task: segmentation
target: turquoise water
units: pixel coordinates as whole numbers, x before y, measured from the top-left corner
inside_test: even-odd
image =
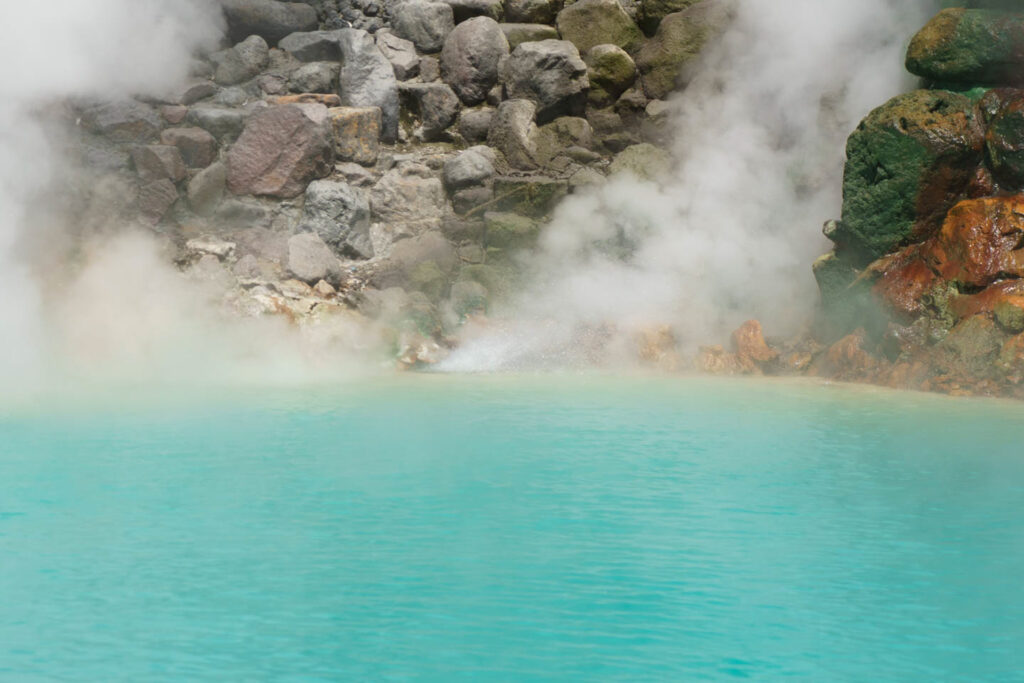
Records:
[[[1024,405],[802,384],[594,377],[517,378],[412,376],[350,387],[143,400],[14,410],[0,413],[0,681],[622,680],[1003,681],[1024,680]]]

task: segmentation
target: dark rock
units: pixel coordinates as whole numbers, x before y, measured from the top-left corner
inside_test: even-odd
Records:
[[[176,183],[185,178],[186,171],[183,159],[177,147],[165,145],[134,146],[131,151],[131,156],[134,167],[141,181],[145,182],[166,179]]]
[[[190,107],[185,121],[192,125],[204,129],[216,138],[220,143],[226,143],[236,139],[243,129],[245,121],[245,113],[241,110],[209,105]]]
[[[637,16],[637,20],[641,29],[649,36],[654,34],[665,16],[682,11],[703,0],[640,0]]]
[[[586,119],[577,117],[561,117],[538,128],[535,138],[537,151],[536,158],[540,164],[547,165],[558,156],[564,154],[571,148],[578,148],[587,149],[593,146],[593,132]]]
[[[267,42],[261,37],[253,34],[233,47],[215,54],[212,58],[216,65],[214,80],[221,85],[235,85],[252,79],[267,65],[269,52]]]
[[[618,46],[631,53],[639,48],[643,39],[640,29],[625,11],[618,0],[578,0],[559,11],[557,18],[557,28],[563,39],[572,42],[581,54],[596,45],[610,43]]]
[[[414,135],[417,139],[424,141],[447,140],[448,130],[455,122],[461,107],[459,99],[451,88],[443,83],[404,83],[399,86],[403,104],[418,121],[419,125],[415,128]]]
[[[505,7],[505,19],[509,22],[528,24],[553,24],[563,5],[563,0],[506,0]]]
[[[172,145],[178,148],[186,166],[190,168],[204,168],[212,163],[217,157],[217,142],[211,134],[202,128],[193,127],[175,128],[165,130],[161,135],[161,142],[165,145]]]
[[[353,29],[339,30],[339,44],[341,48],[341,66],[339,78],[339,92],[343,105],[354,107],[380,107],[382,119],[382,139],[386,142],[393,142],[397,139],[399,110],[397,82],[391,64],[376,46],[372,37],[366,32]]]
[[[228,31],[228,37],[234,43],[240,42],[251,35],[259,35],[272,45],[294,32],[315,30],[318,21],[315,9],[308,4],[298,3],[278,2],[274,0],[221,0]]]
[[[441,77],[467,105],[474,105],[483,101],[487,93],[498,82],[500,61],[509,54],[508,42],[498,23],[488,17],[476,17],[459,24],[447,37],[440,59]]]
[[[521,176],[519,177],[499,177],[494,179],[494,192],[496,200],[493,209],[497,211],[502,211],[537,218],[548,216],[569,191],[567,181],[541,176]]]
[[[456,25],[475,17],[487,17],[497,21],[502,21],[504,10],[502,0],[444,0],[452,7],[454,19]]]
[[[300,230],[317,233],[324,242],[338,254],[367,258],[373,256],[373,249],[369,235],[370,221],[369,200],[364,192],[345,183],[328,180],[315,180],[307,187]]]
[[[525,99],[533,101],[537,106],[536,119],[539,124],[564,115],[576,116],[584,113],[588,86],[587,68],[574,45],[568,41],[552,40],[521,43],[503,63],[501,71],[507,97],[511,99]]]
[[[1024,91],[1005,89],[989,91],[979,104],[983,111],[988,107],[992,107],[993,111],[988,117],[988,126],[986,131],[985,144],[988,161],[994,175],[1003,189],[1014,190],[1024,189]]]
[[[464,109],[460,114],[457,124],[457,129],[460,135],[468,142],[482,142],[486,140],[490,129],[495,110],[488,107],[477,109]]]
[[[340,69],[336,62],[312,62],[302,66],[291,74],[288,80],[288,88],[295,93],[328,93],[334,91]]]
[[[534,246],[539,235],[540,229],[538,222],[528,217],[514,213],[495,211],[489,211],[484,214],[485,228],[485,234],[484,243],[488,250],[495,249],[520,249]]]
[[[454,29],[454,17],[452,7],[444,2],[431,2],[424,0],[408,0],[399,4],[392,9],[392,28],[395,34],[413,42],[420,51],[427,53],[438,52],[442,47],[447,36]]]
[[[464,188],[457,191],[452,194],[452,202],[453,208],[456,214],[463,215],[481,206],[489,203],[494,197],[492,188],[481,186]]]
[[[1024,83],[1024,15],[990,10],[952,8],[942,10],[913,38],[908,49],[906,67],[912,73],[938,83],[972,85],[1011,85]],[[1013,8],[1019,12],[1019,4]]]
[[[178,104],[187,106],[204,99],[213,96],[217,90],[216,86],[213,82],[206,80],[194,80],[184,85],[177,93],[174,99]],[[171,123],[179,123],[180,119],[177,121],[168,121]]]
[[[894,98],[871,113],[850,137],[847,144],[847,162],[844,175],[842,220],[830,238],[837,244],[863,254],[863,263],[870,262],[908,239],[922,239],[935,232],[949,208],[962,198],[982,157],[983,135],[979,112],[973,101],[962,95],[944,91],[919,90]]]
[[[326,121],[317,121],[310,118],[299,105],[278,105],[269,108],[251,118],[238,140],[227,153],[228,187],[236,195],[250,194],[283,197],[295,197],[302,193],[310,181],[327,175],[331,169],[332,151]]]

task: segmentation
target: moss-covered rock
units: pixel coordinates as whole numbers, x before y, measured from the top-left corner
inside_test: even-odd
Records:
[[[669,170],[671,161],[669,154],[665,150],[648,143],[641,143],[627,147],[616,155],[607,170],[610,176],[625,173],[630,174],[642,180],[655,180],[662,177]]]
[[[514,213],[535,218],[540,218],[548,215],[568,192],[568,181],[536,175],[532,176],[498,177],[494,182],[494,210]]]
[[[636,65],[626,51],[619,47],[611,44],[602,44],[593,47],[584,54],[583,58],[588,68],[588,77],[591,87],[587,97],[593,106],[601,107],[610,105],[635,82],[637,75]]]
[[[678,88],[684,87],[690,76],[687,67],[701,51],[708,41],[724,28],[731,16],[725,4],[712,0],[707,0],[685,10],[669,14],[661,21],[654,36],[636,53],[635,59],[647,98],[662,99]]]
[[[867,116],[847,141],[847,164],[844,173],[842,221],[829,236],[837,245],[854,253],[860,265],[865,265],[905,242],[924,238],[935,232],[949,208],[962,198],[981,161],[983,138],[980,114],[974,101],[963,95],[946,91],[918,90],[894,98]]]
[[[523,248],[533,246],[536,242],[540,229],[538,222],[527,217],[508,212],[487,212],[484,217],[486,229],[485,236],[485,244],[487,248],[510,249]]]
[[[1024,82],[1024,14],[985,9],[948,8],[941,11],[912,39],[907,52],[906,67],[912,73],[934,82],[979,85],[1010,85]],[[1017,2],[1013,8],[1019,10],[1021,6]]]
[[[617,0],[578,0],[562,10],[557,17],[557,27],[563,39],[571,41],[582,54],[596,45],[610,43],[618,46],[629,52],[637,50],[642,42],[643,36],[639,28],[626,12]]]
[[[670,14],[682,11],[703,0],[641,0],[637,12],[637,20],[640,27],[648,36],[654,35],[663,18]]]

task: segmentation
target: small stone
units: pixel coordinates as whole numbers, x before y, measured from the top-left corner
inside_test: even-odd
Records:
[[[188,168],[204,168],[212,163],[217,158],[217,142],[209,132],[197,127],[190,127],[186,128],[175,128],[164,131],[161,136],[161,142],[165,145],[172,145],[178,148],[185,163]]]
[[[468,142],[482,142],[486,140],[495,111],[493,108],[486,107],[478,109],[464,109],[460,114],[457,124],[457,129],[460,135]]]
[[[448,130],[455,122],[461,107],[459,99],[450,87],[443,83],[402,83],[400,87],[400,96],[404,105],[419,122],[413,133],[416,138],[423,141],[441,141],[449,139]]]

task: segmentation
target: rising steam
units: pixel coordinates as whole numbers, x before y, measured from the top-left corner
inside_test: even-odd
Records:
[[[611,338],[654,325],[668,324],[683,347],[721,340],[745,318],[762,318],[769,333],[785,335],[795,332],[815,307],[817,292],[809,264],[829,247],[819,232],[822,221],[839,214],[844,139],[868,111],[913,84],[900,67],[907,39],[936,7],[925,0],[737,0],[731,27],[706,50],[693,82],[674,100],[673,171],[654,183],[621,178],[596,191],[574,196],[560,206],[544,235],[540,254],[529,257],[535,266],[534,285],[519,299],[509,317],[514,321],[469,343],[449,364],[450,368],[471,369],[509,367],[572,357],[571,346],[588,345],[580,330],[596,330]]]

